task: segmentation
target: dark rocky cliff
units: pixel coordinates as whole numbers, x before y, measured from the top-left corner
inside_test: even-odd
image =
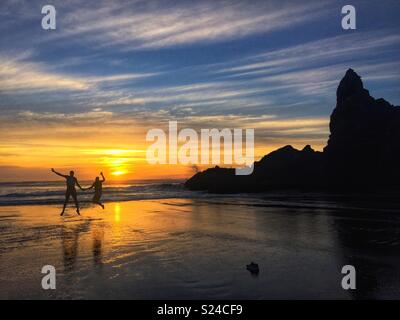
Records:
[[[341,81],[337,90],[337,104],[331,116],[330,127],[331,134],[324,150],[327,166],[326,171],[329,182],[333,184],[364,185],[400,185],[400,108],[393,106],[383,99],[374,99],[364,87],[360,77],[350,68]]]
[[[400,108],[393,106],[383,99],[374,99],[364,87],[361,78],[350,68],[339,84],[337,91],[337,104],[331,116],[329,140],[323,152],[316,152],[308,145],[302,150],[297,150],[290,146],[286,146],[270,153],[254,164],[254,172],[248,176],[235,176],[235,170],[216,167],[198,173],[185,182],[185,186],[191,190],[206,190],[212,192],[226,193],[233,192],[256,192],[276,189],[297,188],[295,189],[308,188],[316,189],[329,188],[387,188],[400,186]]]

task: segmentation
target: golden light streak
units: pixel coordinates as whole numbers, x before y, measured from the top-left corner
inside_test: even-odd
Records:
[[[114,221],[117,223],[119,223],[121,219],[120,215],[121,211],[121,208],[119,203],[115,203],[114,212]]]

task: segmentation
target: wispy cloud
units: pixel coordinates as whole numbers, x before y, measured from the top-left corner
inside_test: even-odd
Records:
[[[58,71],[55,71],[42,63],[29,61],[29,55],[22,54],[16,57],[4,56],[0,55],[0,91],[4,92],[11,91],[48,91],[71,90],[76,91],[86,90],[98,84],[113,82],[120,82],[136,80],[156,75],[158,73],[134,73],[94,76],[73,76],[64,74]]]
[[[169,47],[205,42],[223,41],[242,38],[246,36],[280,30],[322,17],[328,13],[329,2],[314,4],[311,12],[309,6],[295,1],[284,4],[279,1],[260,2],[202,1],[196,3],[178,2],[178,5],[162,1],[136,2],[134,6],[125,2],[112,4],[108,3],[103,4],[80,6],[75,10],[69,10],[69,14],[63,19],[63,31],[55,35],[54,39],[65,38],[72,38],[78,35],[86,41],[102,46],[119,46],[120,50],[153,49]]]
[[[41,113],[29,111],[25,111],[18,113],[22,120],[33,122],[34,121],[51,122],[58,121],[62,120],[64,124],[68,122],[75,121],[81,121],[85,123],[91,122],[104,121],[112,117],[113,113],[108,111],[104,111],[100,109],[96,109],[88,112],[70,114],[50,112],[45,112]]]
[[[46,72],[44,67],[38,64],[17,59],[0,56],[0,91],[25,90],[41,90],[48,91],[64,89],[65,90],[84,90],[88,88],[87,83],[78,79],[60,74],[50,73],[52,72]]]
[[[385,31],[351,34],[346,34],[308,42],[301,44],[262,53],[237,61],[240,65],[220,69],[217,73],[236,73],[236,76],[253,74],[274,73],[281,72],[288,69],[309,64],[319,64],[326,63],[333,60],[353,58],[355,54],[360,60],[366,57],[377,56],[392,49],[392,45],[400,45],[400,35],[398,35],[392,30]]]
[[[220,76],[220,80],[236,81],[240,83],[245,83],[254,87],[265,85],[265,93],[273,93],[281,98],[291,96],[303,97],[311,95],[316,99],[321,96],[325,96],[329,93],[333,94],[339,80],[347,68],[353,67],[367,80],[400,80],[399,72],[400,63],[397,59],[388,63],[385,54],[399,52],[400,38],[393,30],[382,30],[384,31],[341,35],[277,49],[221,64],[211,71]]]

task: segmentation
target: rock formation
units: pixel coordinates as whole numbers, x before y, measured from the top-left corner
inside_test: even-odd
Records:
[[[326,171],[329,182],[337,185],[346,184],[350,186],[365,185],[379,185],[386,186],[400,184],[400,108],[393,106],[383,99],[374,99],[364,87],[360,77],[350,68],[341,81],[337,90],[337,104],[331,116],[330,127],[331,134],[324,152],[327,167]]]
[[[286,146],[270,153],[254,164],[254,172],[248,176],[235,176],[235,169],[215,167],[196,174],[185,182],[185,186],[191,190],[204,190],[221,193],[240,192],[257,192],[281,188],[311,189],[334,188],[391,188],[400,186],[400,108],[392,105],[383,99],[374,99],[364,87],[361,78],[350,68],[339,84],[337,91],[337,104],[331,116],[329,140],[323,152],[316,152],[308,145],[302,150],[297,150],[290,146]]]

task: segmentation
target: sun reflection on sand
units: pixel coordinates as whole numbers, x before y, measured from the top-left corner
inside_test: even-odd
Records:
[[[115,203],[114,212],[114,221],[117,223],[119,223],[121,219],[120,215],[121,211],[121,208],[119,203]]]

